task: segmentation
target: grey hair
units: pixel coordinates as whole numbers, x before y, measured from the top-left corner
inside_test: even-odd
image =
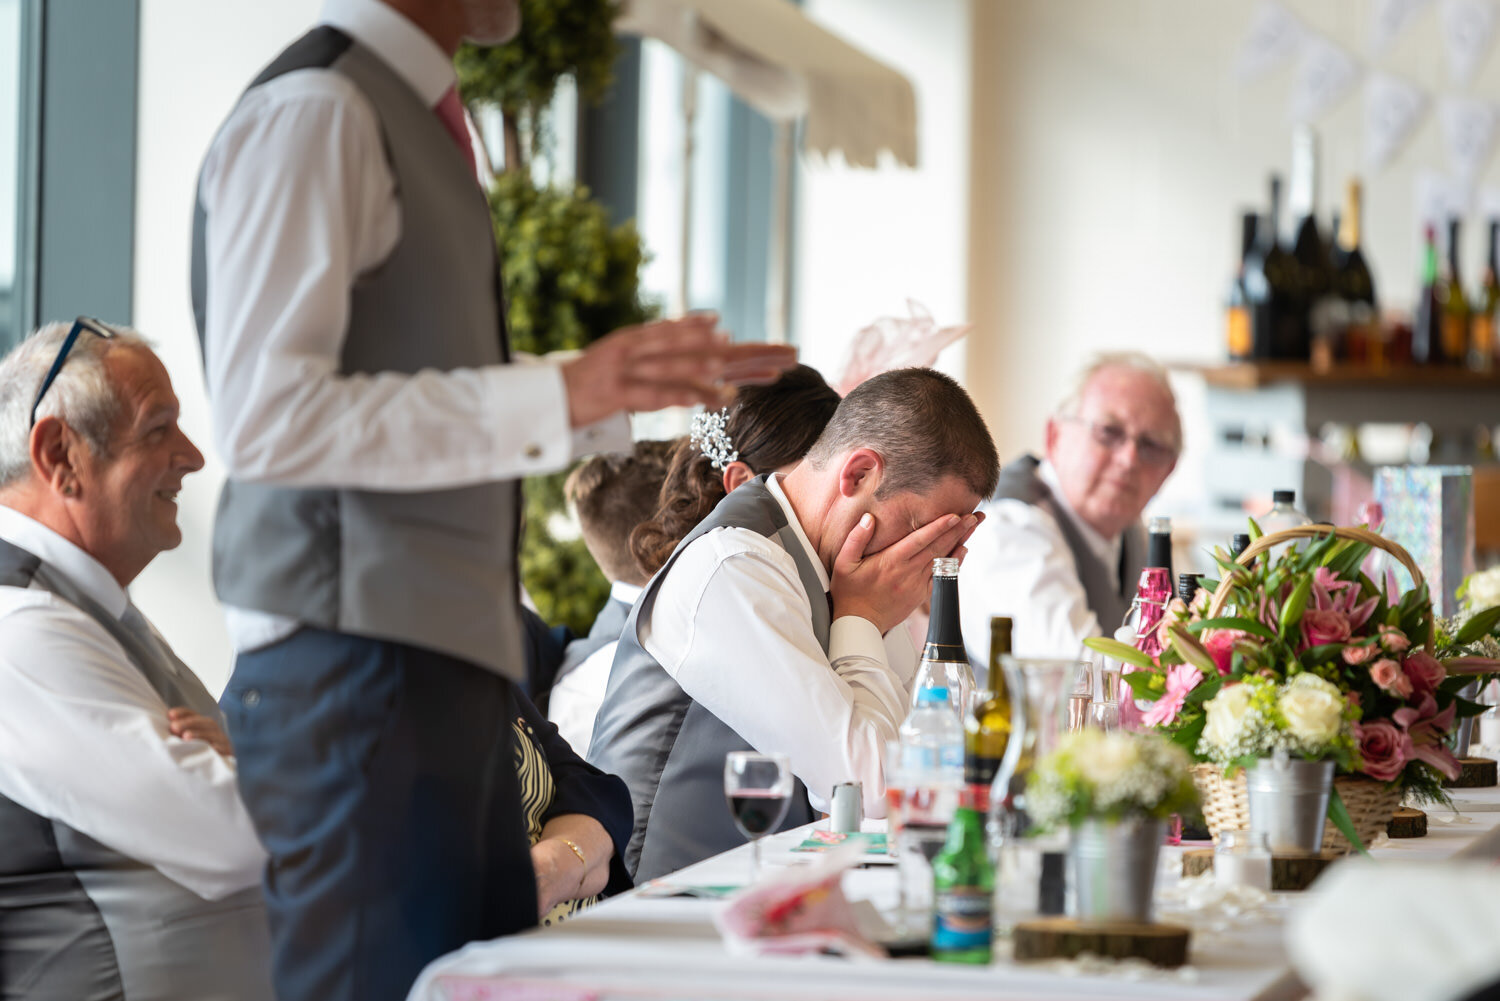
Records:
[[[1139,351],[1119,351],[1097,353],[1078,373],[1067,396],[1061,401],[1055,412],[1056,417],[1077,417],[1084,393],[1090,382],[1101,372],[1112,369],[1122,369],[1144,375],[1157,385],[1171,403],[1175,425],[1173,444],[1180,449],[1182,445],[1182,427],[1176,399],[1165,368],[1149,356]]]
[[[37,418],[56,416],[80,436],[95,455],[107,455],[112,424],[121,407],[117,389],[108,378],[103,361],[110,351],[123,347],[149,348],[149,343],[131,329],[109,325],[116,336],[106,339],[82,330],[37,410]],[[0,487],[8,487],[23,480],[31,471],[30,446],[31,410],[37,394],[71,327],[70,323],[50,323],[35,331],[0,360]]]

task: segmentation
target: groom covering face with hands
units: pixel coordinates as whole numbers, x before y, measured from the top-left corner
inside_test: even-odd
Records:
[[[910,368],[877,376],[850,392],[805,460],[789,472],[757,478],[732,492],[679,546],[639,598],[623,632],[590,750],[590,762],[625,779],[634,801],[635,825],[625,860],[637,881],[663,875],[743,842],[723,803],[724,754],[747,749],[786,752],[799,785],[783,827],[807,823],[837,782],[862,781],[867,815],[884,816],[883,748],[905,716],[917,656],[900,625],[928,594],[934,557],[959,555],[982,517],[973,510],[994,488],[999,468],[996,450],[981,417],[963,389],[940,372]]]

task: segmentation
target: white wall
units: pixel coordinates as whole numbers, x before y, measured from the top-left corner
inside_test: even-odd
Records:
[[[812,17],[883,62],[906,74],[915,87],[919,128],[919,167],[899,169],[892,160],[876,171],[852,169],[841,163],[799,158],[793,327],[804,359],[832,380],[841,372],[853,333],[881,315],[907,315],[906,299],[921,301],[942,325],[962,322],[968,315],[967,271],[969,139],[969,0],[808,0],[804,9]],[[945,352],[941,367],[961,377],[965,350],[962,342]]]
[[[1291,131],[1284,114],[1294,72],[1287,66],[1254,89],[1235,84],[1229,70],[1256,4],[1249,0],[976,0],[974,7],[971,316],[983,329],[982,343],[972,335],[968,376],[1007,456],[1038,443],[1045,414],[1064,393],[1069,374],[1089,352],[1107,348],[1139,347],[1167,360],[1213,361],[1223,358],[1221,302],[1235,260],[1239,211],[1264,205],[1267,172],[1289,170]],[[1446,154],[1437,117],[1429,116],[1406,149],[1383,171],[1366,179],[1365,246],[1384,306],[1409,306],[1417,267],[1414,189],[1420,171],[1446,169]],[[1362,95],[1357,91],[1317,122],[1323,156],[1320,202],[1322,222],[1363,158]],[[1429,4],[1393,51],[1373,64],[1412,80],[1436,96],[1451,91],[1438,32],[1438,4]],[[1303,21],[1370,63],[1366,48],[1370,0],[1283,0]],[[1500,95],[1500,57],[1492,57],[1467,94]],[[1468,281],[1477,281],[1481,236],[1473,219],[1463,245]],[[1492,186],[1500,173],[1493,165],[1485,178]]]
[[[182,426],[209,458],[206,469],[186,480],[179,504],[184,545],[157,558],[131,589],[136,601],[215,694],[224,687],[233,657],[209,577],[210,531],[223,468],[212,453],[200,355],[192,316],[188,282],[191,226],[195,178],[214,132],[248,82],[277,52],[315,20],[319,0],[242,0],[228,3],[199,0],[142,0],[134,296],[136,326],[157,344],[183,406]]]

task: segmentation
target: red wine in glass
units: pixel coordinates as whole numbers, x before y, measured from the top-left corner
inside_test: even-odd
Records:
[[[749,839],[759,838],[777,828],[786,815],[789,805],[789,797],[774,791],[745,791],[729,796],[731,813],[737,827]]]
[[[759,839],[775,830],[785,818],[794,786],[794,781],[788,757],[783,754],[762,754],[754,752],[731,752],[725,757],[724,790],[734,824],[752,844],[751,863],[751,883],[756,878],[759,866]]]

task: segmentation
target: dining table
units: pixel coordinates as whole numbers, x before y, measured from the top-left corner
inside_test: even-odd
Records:
[[[782,956],[758,954],[722,936],[714,917],[729,905],[726,895],[749,882],[749,845],[741,846],[586,909],[560,924],[497,940],[473,943],[430,964],[412,987],[410,1001],[868,1001],[934,999],[1045,999],[1051,1001],[1146,999],[1208,1001],[1282,1001],[1306,994],[1287,957],[1284,922],[1303,897],[1297,893],[1252,894],[1253,904],[1213,883],[1213,876],[1183,877],[1182,852],[1210,847],[1207,842],[1162,847],[1156,886],[1156,919],[1190,927],[1192,938],[1188,964],[1172,971],[1140,962],[1083,959],[1012,962],[1002,936],[991,965],[944,964],[923,956],[878,959],[818,954]],[[1422,838],[1379,840],[1369,849],[1373,859],[1438,861],[1467,855],[1500,858],[1500,789],[1451,789],[1452,808],[1428,804],[1428,832]],[[841,887],[851,902],[889,915],[898,908],[898,876],[893,865],[870,864],[846,870]],[[797,850],[824,821],[769,836],[762,841],[764,872],[810,863],[819,856]],[[866,830],[879,830],[883,822],[866,822]],[[1014,912],[1017,900],[999,905]]]

